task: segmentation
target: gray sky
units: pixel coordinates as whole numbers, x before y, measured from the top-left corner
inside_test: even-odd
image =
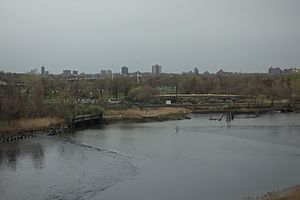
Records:
[[[266,72],[269,66],[287,67],[300,67],[300,0],[295,0],[0,0],[0,70],[22,72],[44,65],[51,73],[59,73],[64,69],[77,69],[81,72],[96,73],[105,68],[109,68],[118,73],[122,65],[128,66],[130,71],[151,71],[151,65],[157,63],[162,64],[164,72],[179,72],[191,70],[197,66],[202,73],[205,69],[213,73],[222,67],[225,71],[260,72]]]

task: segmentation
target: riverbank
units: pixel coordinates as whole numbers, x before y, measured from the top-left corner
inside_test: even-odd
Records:
[[[8,142],[35,137],[35,136],[43,134],[48,135],[53,135],[65,132],[69,129],[65,124],[63,120],[60,120],[56,118],[47,117],[47,118],[28,119],[24,119],[16,120],[10,122],[6,121],[1,121],[0,124],[0,143],[3,142]]]
[[[19,138],[23,138],[29,135],[33,135],[41,133],[52,135],[59,133],[70,128],[62,119],[47,117],[46,118],[28,119],[13,120],[12,122],[4,121],[0,122],[0,135],[1,141],[13,141]],[[133,121],[137,122],[154,121],[177,120],[181,119],[185,119],[190,112],[190,110],[184,108],[176,107],[161,107],[157,108],[143,108],[121,109],[106,109],[104,113],[102,122],[109,123],[119,121]]]
[[[113,107],[104,109],[103,114],[103,123],[109,123],[119,121],[145,122],[150,121],[156,121],[177,120],[184,119],[188,118],[189,113],[209,114],[216,113],[225,113],[232,112],[236,114],[258,114],[267,113],[273,110],[269,108],[265,109],[234,108],[230,109],[220,106],[208,106],[203,107],[198,105],[188,105],[182,106],[176,105],[178,106],[168,106],[146,107],[125,108],[121,108]],[[5,121],[0,121],[0,136],[12,134],[24,131],[25,132],[37,130],[43,130],[47,133],[47,129],[52,129],[56,127],[68,127],[64,120],[56,118],[50,117],[44,117],[46,118],[28,119],[12,120],[11,122]]]
[[[282,191],[271,192],[267,194],[266,195],[266,200],[299,200],[300,198],[300,185],[298,185],[296,186],[282,190]]]
[[[157,121],[174,120],[178,120],[187,118],[187,115],[192,111],[190,110],[185,108],[179,107],[152,107],[150,108],[139,108],[117,109],[105,109],[103,117],[104,121],[108,122],[121,121]]]
[[[64,124],[63,120],[55,118],[50,117],[46,117],[44,118],[28,119],[24,119],[14,120],[10,122],[6,121],[1,121],[0,124],[0,133],[6,133],[8,134],[17,132],[22,131],[30,130],[35,129],[44,129],[55,126],[60,126]]]
[[[195,104],[187,105],[179,105],[181,106],[191,110],[194,113],[208,114],[215,113],[223,113],[232,112],[238,114],[261,114],[271,112],[299,112],[300,108],[298,104],[292,105],[286,104],[288,105],[282,104],[278,105],[278,104],[271,105],[273,104],[258,105],[252,104],[238,103],[231,105],[230,106],[223,103],[215,103],[213,104],[203,104],[199,105]]]
[[[256,199],[263,200],[300,200],[300,185],[297,185],[295,186],[283,189],[277,191],[269,192],[263,196],[261,197],[252,197],[248,196],[243,198],[243,200],[258,200]]]
[[[128,184],[138,184],[145,185],[139,191],[150,191],[146,195],[142,192],[135,196],[125,196],[136,192],[136,185],[129,186],[122,190],[127,192],[129,187],[133,189],[126,193],[120,192],[120,196],[115,196],[106,199],[117,199],[121,198],[136,199],[143,196],[149,196],[155,199],[164,199],[170,190],[176,196],[188,199],[193,196],[200,196],[205,199],[218,199],[225,196],[225,199],[242,199],[245,191],[252,187],[253,194],[261,194],[261,188],[277,188],[280,180],[290,180],[282,186],[292,185],[298,181],[297,170],[300,164],[294,155],[299,154],[298,150],[289,147],[289,138],[299,144],[298,123],[300,115],[278,114],[273,116],[268,115],[250,120],[230,128],[223,128],[221,124],[208,121],[208,115],[193,115],[192,119],[175,122],[171,121],[162,123],[138,124],[133,125],[126,123],[105,125],[98,130],[92,129],[81,131],[76,136],[68,135],[61,137],[37,137],[31,141],[19,142],[13,142],[9,144],[0,144],[6,152],[2,166],[6,167],[6,163],[17,163],[14,170],[18,172],[14,181],[14,173],[9,173],[1,168],[7,183],[13,183],[18,185],[12,188],[23,188],[18,177],[23,177],[25,183],[28,175],[31,180],[35,180],[23,196],[29,193],[38,194],[47,191],[57,194],[60,190],[55,186],[51,191],[46,189],[35,191],[34,185],[51,179],[55,170],[61,168],[66,169],[72,177],[64,176],[65,172],[57,174],[60,180],[64,180],[72,185],[78,182],[72,178],[82,179],[74,169],[82,170],[82,165],[89,162],[82,162],[82,149],[89,161],[100,160],[96,156],[102,153],[101,147],[112,147],[117,152],[130,153],[130,155],[149,155],[146,160],[141,156],[137,156],[138,162],[134,159],[132,163],[138,163],[141,169],[152,181],[138,182],[146,179],[142,178]],[[168,188],[164,188],[165,193],[160,196],[150,196],[154,191],[147,188],[154,188],[155,193],[162,192],[156,186],[163,183],[174,189],[175,193]],[[40,163],[44,173],[52,176],[40,176],[41,168],[37,168],[36,172],[28,173],[28,168],[35,170],[27,159],[32,159],[32,163]],[[240,180],[235,177],[241,177],[248,182],[243,191],[239,190]],[[279,172],[274,179],[269,180],[263,177],[271,175],[270,169]],[[209,180],[217,180],[225,174],[230,174],[217,183]],[[107,192],[99,192],[99,196],[94,199],[101,199]],[[96,174],[107,176],[106,172],[98,170]],[[272,138],[284,145],[274,145]],[[161,179],[161,174],[173,178],[169,179]],[[200,188],[188,187],[191,185],[204,185]],[[208,191],[212,188],[218,188],[214,194]],[[32,144],[36,151],[28,151]],[[280,138],[273,135],[274,131],[280,134]],[[207,173],[212,178],[208,179],[203,178]],[[119,193],[114,188],[110,188],[113,193]],[[14,148],[17,156],[11,156]],[[3,184],[4,190],[9,191],[8,187]],[[267,124],[268,121],[268,128],[258,125]],[[53,163],[57,164],[55,169],[51,168]],[[85,188],[76,185],[76,193],[79,188]],[[95,163],[95,167],[99,169],[99,163]],[[181,181],[182,185],[173,184]],[[261,181],[260,186],[257,186],[257,181]],[[60,189],[65,190],[63,183]],[[290,127],[288,133],[285,127]],[[296,137],[290,137],[294,132]],[[243,136],[249,136],[246,141]],[[24,159],[28,165],[23,165]],[[92,172],[90,177],[96,177]],[[38,155],[41,162],[37,162]],[[118,155],[109,153],[114,157]],[[70,138],[71,143],[65,138]],[[71,160],[75,162],[64,162]],[[159,159],[156,158],[159,152]],[[259,169],[256,163],[259,162]],[[245,160],[250,162],[245,164]],[[154,167],[144,167],[149,165]],[[183,178],[180,174],[185,174]],[[122,166],[118,164],[113,166]],[[213,165],[213,169],[209,168]]]

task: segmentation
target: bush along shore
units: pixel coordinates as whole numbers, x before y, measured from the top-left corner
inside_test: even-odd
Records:
[[[103,112],[98,110],[97,112],[91,112],[91,110],[88,112],[83,112],[81,108],[80,111],[76,111],[76,115],[73,113],[73,118],[69,117],[64,119],[51,118],[51,117],[31,119],[23,119],[17,120],[10,122],[2,122],[2,126],[0,128],[0,142],[9,142],[36,137],[38,135],[55,135],[60,134],[71,131],[78,128],[83,128],[89,125],[96,125],[100,123],[110,123],[120,121],[142,122],[151,121],[179,120],[188,118],[188,114],[190,113],[190,110],[184,108],[176,107],[160,107],[156,108],[121,108],[123,109],[113,108],[107,109]],[[94,120],[90,123],[79,123],[80,126],[76,126],[74,119],[83,118],[88,118],[87,116],[102,116],[98,119]]]
[[[119,109],[113,108],[109,109],[105,109],[103,118],[106,123],[121,121],[141,122],[154,121],[178,120],[189,118],[188,115],[191,111],[191,110],[185,108],[179,107],[152,107],[140,108],[135,108]]]
[[[210,107],[210,109],[204,109],[197,106],[194,107],[190,106],[167,106],[145,107],[134,107],[130,108],[126,107],[108,107],[104,109],[98,106],[80,104],[75,106],[71,105],[66,106],[59,117],[43,117],[32,119],[22,119],[10,121],[0,121],[0,142],[6,142],[29,138],[33,137],[39,134],[54,135],[60,134],[78,128],[84,128],[89,125],[96,125],[100,123],[112,123],[121,121],[136,122],[162,121],[171,120],[180,120],[189,118],[189,113],[200,113],[207,114],[218,113],[229,114],[227,113],[238,114],[244,113],[251,114],[260,114],[272,111],[271,109],[261,110],[250,110],[246,109],[242,110],[234,108],[222,107]],[[86,116],[100,116],[99,119],[81,123],[75,124],[74,118],[83,118],[83,120],[88,120]]]
[[[64,105],[59,105],[60,110],[56,110],[51,113],[51,117],[22,118],[16,119],[4,120],[0,121],[0,142],[8,142],[13,141],[35,137],[37,135],[41,134],[50,135],[54,135],[66,132],[72,128],[72,124],[75,117],[78,116],[97,115],[102,116],[103,112],[102,107],[94,105],[84,104],[68,104]],[[56,107],[53,104],[52,107]]]

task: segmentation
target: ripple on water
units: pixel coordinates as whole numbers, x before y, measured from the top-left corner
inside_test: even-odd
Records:
[[[138,171],[137,167],[133,163],[133,157],[114,150],[105,149],[85,144],[76,143],[71,140],[46,138],[40,138],[33,142],[39,145],[39,151],[44,150],[39,158],[41,163],[43,163],[43,167],[35,167],[34,160],[36,153],[35,145],[30,145],[29,141],[22,143],[13,143],[9,144],[4,148],[0,148],[2,156],[0,172],[0,199],[11,199],[9,200],[19,199],[89,199],[98,193],[120,182],[133,177],[137,175]],[[16,163],[14,167],[6,164],[10,162],[12,156],[16,159]]]

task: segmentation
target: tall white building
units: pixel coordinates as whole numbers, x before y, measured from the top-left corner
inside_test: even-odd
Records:
[[[152,65],[152,74],[161,74],[162,70],[162,66],[158,64],[154,64],[156,65]]]
[[[72,74],[71,75],[71,70],[63,70],[63,74],[62,75],[66,77],[70,77]]]

